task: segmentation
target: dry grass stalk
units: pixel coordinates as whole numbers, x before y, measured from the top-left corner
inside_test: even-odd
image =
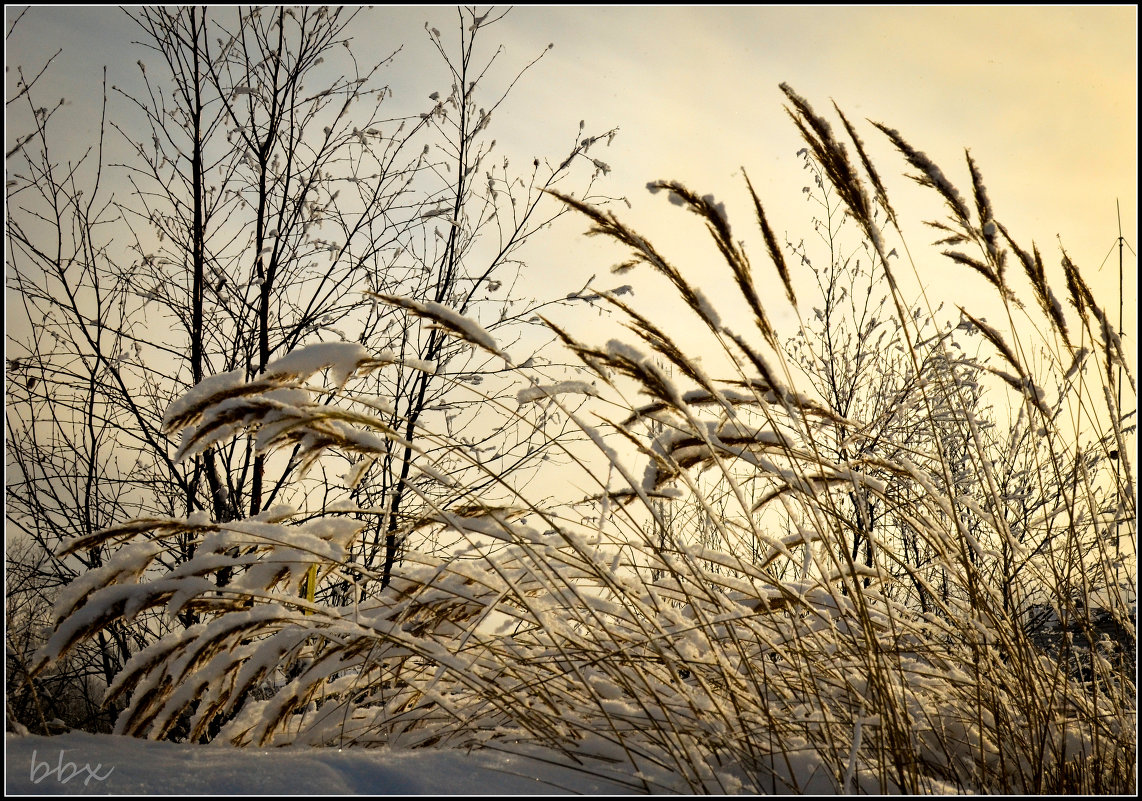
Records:
[[[149,519],[111,529],[72,547],[116,546],[105,567],[71,589],[44,663],[121,617],[195,609],[204,622],[141,649],[112,690],[132,696],[118,730],[143,736],[209,736],[238,745],[287,744],[487,747],[536,754],[607,775],[619,770],[634,790],[706,792],[1124,792],[1132,790],[1136,685],[1126,655],[1095,639],[1097,603],[1132,637],[1132,618],[1111,580],[1112,558],[1098,537],[1105,507],[1133,512],[1132,482],[1109,483],[1100,451],[1126,437],[1117,408],[1093,441],[1062,429],[1067,410],[1090,402],[1084,381],[1063,380],[1053,405],[1036,389],[1079,358],[1062,353],[1037,375],[1017,355],[1031,347],[1026,331],[1003,332],[961,309],[965,318],[1017,373],[993,388],[1020,413],[1007,438],[977,405],[948,334],[926,338],[892,291],[915,379],[889,413],[875,420],[842,413],[800,386],[765,317],[754,277],[719,205],[679,185],[659,182],[703,218],[762,334],[762,343],[728,330],[704,297],[646,241],[608,212],[559,196],[667,279],[725,351],[728,375],[716,377],[676,344],[675,330],[614,297],[607,298],[653,355],[618,340],[597,347],[552,324],[559,341],[604,385],[589,418],[551,391],[540,400],[581,430],[601,458],[594,463],[569,448],[564,482],[588,488],[576,507],[556,505],[503,485],[507,501],[461,487],[400,530],[433,531],[451,543],[446,558],[409,550],[387,587],[348,554],[372,509],[313,516],[280,509],[246,522]],[[266,450],[301,444],[316,458],[329,451],[368,452],[367,443],[399,441],[399,435],[335,389],[297,413],[272,400],[283,390],[301,390],[296,374],[203,389],[179,421],[198,432],[187,452],[208,440],[259,432]],[[986,277],[1009,302],[990,202],[969,155],[978,225],[943,174],[892,131],[880,126],[952,209],[951,233],[981,245],[983,256],[948,255]],[[794,120],[869,239],[876,230],[867,196],[829,126],[784,85]],[[1093,645],[1056,654],[1038,641],[1030,617],[1044,606]],[[1118,353],[1088,287],[1063,254],[1070,298],[1088,333],[1099,323],[1107,354]],[[1024,265],[1044,316],[1060,333],[1040,255],[1028,256],[1006,240]],[[448,333],[506,356],[466,320],[423,306]],[[418,463],[428,475],[438,452],[474,459],[461,441],[429,434]],[[156,562],[167,543],[192,538],[196,556],[173,571]],[[792,301],[792,282],[747,178],[767,247]],[[314,564],[321,579],[312,603],[299,589]],[[641,476],[618,453],[623,441],[645,462]],[[843,120],[870,176],[876,175],[851,125]],[[223,587],[210,578],[223,566],[234,572]],[[656,363],[655,354],[677,369],[677,378]],[[1109,362],[1095,391],[1108,388]],[[632,390],[651,402],[625,403]]]

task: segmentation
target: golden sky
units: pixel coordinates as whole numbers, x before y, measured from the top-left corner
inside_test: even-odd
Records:
[[[745,168],[769,210],[778,237],[806,236],[810,212],[800,191],[805,178],[795,152],[802,146],[785,111],[778,84],[785,81],[824,114],[834,100],[857,125],[871,154],[915,221],[940,215],[940,203],[898,177],[907,167],[866,118],[884,122],[928,154],[958,186],[970,186],[962,151],[969,146],[982,171],[998,216],[1025,246],[1036,240],[1051,270],[1058,267],[1056,234],[1110,309],[1117,307],[1116,201],[1120,203],[1124,238],[1137,248],[1137,9],[1133,6],[766,7],[758,6],[523,6],[482,35],[504,44],[502,76],[508,76],[553,42],[556,47],[519,83],[498,119],[499,148],[526,164],[534,154],[559,158],[586,119],[588,133],[621,128],[610,149],[593,153],[614,168],[601,189],[633,203],[625,219],[651,235],[705,247],[697,221],[643,189],[648,180],[672,177],[726,201],[730,214],[753,237],[741,167]],[[108,81],[129,87],[144,51],[130,43],[139,36],[116,7],[33,8],[6,43],[6,66],[36,66],[63,47],[43,85],[47,96],[64,95],[73,103],[75,148],[89,144],[96,126],[101,67],[108,66]],[[425,103],[429,92],[447,88],[447,78],[424,33],[425,20],[454,38],[458,18],[450,6],[378,7],[362,13],[356,38],[364,53],[381,58],[405,44],[388,77],[398,103]],[[599,247],[576,236],[586,226],[576,223],[555,230],[560,244],[549,252],[570,255],[571,264],[555,271],[570,284],[607,269],[611,261]],[[1126,331],[1136,328],[1136,259],[1126,251]],[[922,253],[932,236],[918,228],[909,245]],[[18,9],[6,8],[6,30]]]
[[[869,118],[898,129],[913,146],[927,153],[958,186],[971,188],[963,153],[969,147],[982,172],[998,215],[1025,248],[1034,238],[1051,266],[1058,267],[1056,233],[1075,262],[1091,277],[1118,237],[1115,200],[1120,202],[1125,240],[1137,247],[1137,13],[1135,7],[975,7],[804,7],[520,8],[513,24],[557,43],[543,76],[566,76],[538,110],[540,118],[573,117],[579,107],[592,124],[622,126],[611,153],[615,181],[647,218],[670,213],[664,201],[638,192],[648,178],[679,178],[701,192],[712,191],[745,213],[749,208],[737,167],[744,166],[781,229],[805,229],[807,211],[798,200],[802,173],[794,152],[802,145],[785,112],[778,84],[785,80],[823,114],[834,100],[855,123],[883,174],[898,177],[907,167],[882,135],[863,120]],[[1117,264],[1106,263],[1098,279],[1107,306],[1117,301]],[[921,192],[916,217],[939,215],[940,205]],[[1136,306],[1136,284],[1128,277],[1126,306]],[[930,242],[926,232],[910,244],[915,251]],[[909,181],[894,182],[911,193]]]

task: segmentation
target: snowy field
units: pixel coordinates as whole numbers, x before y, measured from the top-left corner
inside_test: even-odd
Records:
[[[460,795],[613,794],[633,791],[628,785],[527,758],[491,752],[428,750],[394,752],[389,750],[292,748],[242,750],[221,746],[197,746],[138,740],[121,736],[74,733],[53,737],[6,735],[5,794],[87,794],[338,795],[361,794],[404,795]]]

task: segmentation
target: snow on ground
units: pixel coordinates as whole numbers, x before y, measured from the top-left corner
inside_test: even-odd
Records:
[[[622,783],[523,757],[489,751],[352,749],[322,748],[237,749],[223,746],[183,745],[118,736],[71,733],[53,737],[8,735],[5,746],[5,794],[252,795],[462,795],[613,794],[633,791]]]

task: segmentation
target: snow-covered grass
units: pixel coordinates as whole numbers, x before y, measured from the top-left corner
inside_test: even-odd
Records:
[[[722,205],[672,182],[655,184],[705,223],[757,330],[732,331],[710,299],[650,244],[611,214],[563,197],[644,265],[666,277],[726,357],[721,376],[671,335],[681,322],[658,320],[609,295],[635,337],[598,346],[552,326],[592,382],[533,384],[517,396],[522,408],[538,404],[573,421],[598,453],[565,450],[565,485],[588,488],[590,508],[554,504],[523,488],[495,504],[464,486],[400,523],[407,550],[390,583],[349,559],[349,544],[376,509],[342,509],[316,517],[276,506],[254,520],[148,519],[108,529],[69,547],[115,546],[105,563],[64,594],[42,665],[114,621],[153,609],[198,620],[139,650],[109,691],[129,700],[116,733],[228,743],[245,748],[376,746],[410,761],[407,749],[441,749],[440,770],[462,776],[457,748],[503,753],[534,754],[589,781],[618,774],[631,790],[714,792],[1129,792],[1135,787],[1136,683],[1128,654],[1095,636],[1094,611],[1101,608],[1133,639],[1133,597],[1120,589],[1124,558],[1107,543],[1110,529],[1130,541],[1137,535],[1132,461],[1125,455],[1134,424],[1118,408],[1117,394],[1136,391],[1117,338],[1078,271],[1063,257],[1070,310],[1060,309],[1036,248],[1022,249],[994,219],[981,178],[969,158],[974,212],[940,170],[890,129],[882,129],[948,204],[939,270],[967,266],[987,278],[1010,316],[1005,331],[965,311],[962,332],[1002,364],[979,366],[999,379],[989,391],[1011,410],[1016,436],[1001,437],[967,388],[972,380],[944,337],[922,336],[885,251],[896,216],[856,136],[865,178],[808,103],[788,89],[792,115],[886,276],[915,390],[892,414],[910,422],[908,439],[888,439],[881,421],[852,418],[806,390],[777,345],[755,273]],[[314,462],[332,448],[367,459],[400,437],[343,385],[386,360],[302,351],[275,374],[198,385],[168,421],[185,432],[181,456],[251,428],[261,450],[298,446]],[[1084,672],[1035,643],[1026,616],[1045,603],[1089,638]],[[419,304],[415,312],[493,355],[505,353],[487,331],[448,308]],[[497,476],[438,430],[420,436],[421,473],[448,483],[430,456],[440,447]],[[796,295],[758,198],[753,211],[791,302]],[[417,551],[417,538],[443,532],[457,544],[447,556]],[[161,566],[163,549],[191,539],[195,556],[170,570]],[[333,365],[335,389],[303,388],[306,372]],[[675,525],[670,508],[689,508],[708,534]],[[1023,267],[1029,288],[1020,289],[1004,269]],[[340,593],[306,593],[312,577]],[[1018,494],[1010,486],[1015,473],[1031,478]],[[12,741],[25,761],[32,740]]]

